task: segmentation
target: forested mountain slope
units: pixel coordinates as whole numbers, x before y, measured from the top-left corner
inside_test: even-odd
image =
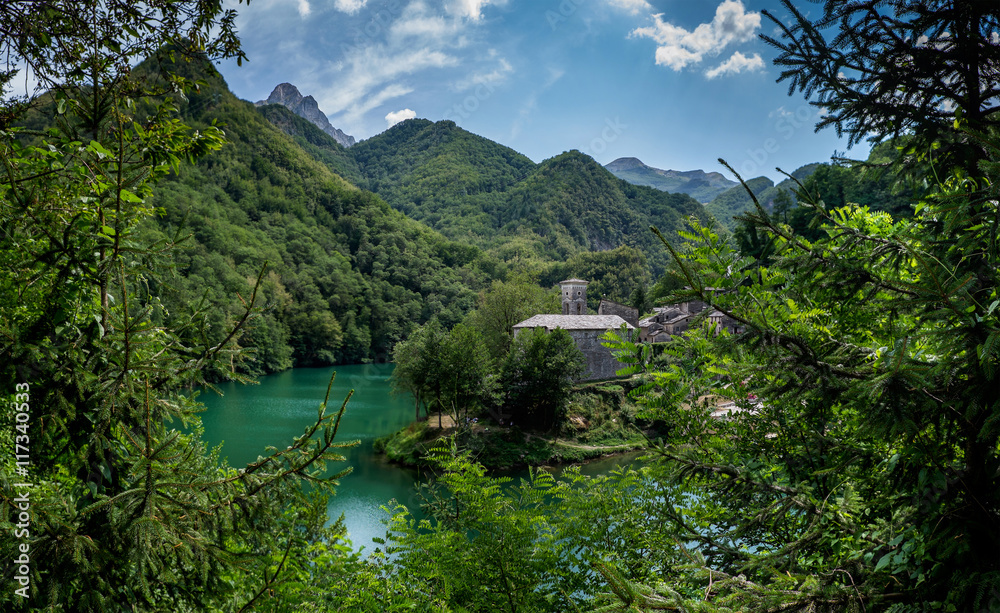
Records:
[[[158,185],[153,205],[163,209],[157,220],[147,225],[147,236],[159,238],[192,235],[175,259],[174,268],[155,289],[171,311],[180,311],[206,297],[211,328],[220,335],[240,304],[237,295],[248,298],[259,272],[267,265],[258,301],[268,307],[255,328],[239,342],[257,349],[258,361],[243,367],[252,372],[270,372],[296,365],[311,365],[385,358],[393,345],[416,326],[436,315],[447,325],[458,321],[474,304],[476,290],[488,275],[477,267],[482,260],[479,249],[451,241],[394,210],[374,194],[359,189],[333,171],[355,178],[353,162],[333,140],[284,108],[271,106],[259,109],[232,96],[222,78],[192,67],[208,84],[181,104],[185,121],[198,128],[215,121],[223,125],[229,143],[221,150]]]
[[[663,248],[648,229],[652,224],[672,238],[690,215],[707,217],[699,202],[683,194],[669,194],[647,187],[635,186],[617,178],[589,157],[573,150],[537,164],[508,148],[465,131],[449,121],[436,122],[418,119],[405,121],[372,138],[355,145],[349,150],[371,189],[386,199],[392,206],[458,240],[466,241],[504,260],[533,258],[543,261],[561,261],[583,251],[602,251],[629,244],[646,251],[651,269],[658,273],[665,263]]]
[[[720,224],[730,230],[734,229],[738,223],[733,218],[754,209],[753,201],[743,185],[737,185],[720,194],[705,206],[706,210],[713,215]],[[795,202],[794,189],[797,185],[793,179],[786,179],[775,185],[771,178],[760,176],[746,181],[746,185],[751,189],[760,204],[768,210],[772,208],[775,200],[781,193],[785,193],[791,202]],[[793,178],[803,181],[823,165],[816,163],[812,163],[799,168],[792,173]]]

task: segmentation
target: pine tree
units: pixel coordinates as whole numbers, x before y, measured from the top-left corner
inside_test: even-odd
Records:
[[[325,528],[325,496],[336,477],[325,476],[325,461],[341,459],[334,438],[341,413],[327,413],[324,400],[314,424],[282,451],[275,450],[240,470],[226,466],[202,440],[192,387],[203,385],[206,366],[240,360],[239,338],[262,312],[257,295],[265,271],[238,297],[244,308],[220,343],[207,342],[204,311],[195,304],[181,328],[164,328],[165,312],[149,288],[163,279],[164,265],[181,235],[166,244],[143,244],[138,225],[155,212],[145,204],[158,178],[221,146],[225,134],[218,128],[192,132],[176,118],[176,98],[194,84],[180,75],[186,58],[243,57],[233,27],[234,14],[217,3],[160,1],[68,1],[0,4],[3,58],[8,62],[0,83],[8,93],[18,65],[27,65],[45,89],[25,98],[5,96],[0,112],[0,378],[3,382],[3,461],[9,462],[18,444],[27,450],[26,472],[7,464],[0,480],[0,554],[6,560],[29,553],[27,583],[13,583],[13,571],[5,570],[0,608],[44,608],[51,611],[236,609],[269,599],[292,567],[302,569],[304,545],[332,535]],[[28,530],[14,533],[21,511],[14,503],[27,492],[30,498]],[[129,67],[155,53],[162,70],[144,74]],[[18,127],[40,119],[46,130]],[[14,421],[26,408],[29,421]]]
[[[780,39],[764,35],[763,39],[780,52],[774,63],[784,68],[778,81],[788,80],[790,92],[797,90],[814,99],[812,103],[827,112],[817,124],[817,129],[833,125],[839,134],[846,134],[851,145],[867,140],[877,142],[905,135],[911,139],[911,154],[932,155],[947,166],[954,164],[975,173],[976,161],[984,156],[984,146],[953,126],[957,115],[972,131],[985,132],[1000,126],[1000,38],[1000,6],[988,0],[864,0],[848,2],[825,0],[821,16],[811,20],[789,0],[782,0],[783,7],[791,14],[790,25],[768,11],[763,11],[781,33]]]

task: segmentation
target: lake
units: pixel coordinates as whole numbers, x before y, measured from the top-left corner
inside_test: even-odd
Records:
[[[413,492],[419,471],[392,464],[373,452],[373,440],[407,426],[414,418],[413,400],[410,396],[391,397],[388,379],[394,366],[390,364],[342,365],[335,368],[299,368],[260,378],[260,384],[251,386],[229,383],[218,386],[224,397],[205,390],[198,399],[208,407],[202,415],[206,442],[212,445],[223,443],[223,454],[231,465],[238,467],[255,460],[269,445],[283,449],[310,424],[314,423],[319,405],[323,400],[331,374],[336,371],[337,375],[328,406],[328,413],[336,413],[350,388],[355,391],[343,418],[337,437],[338,441],[361,440],[360,446],[342,451],[354,472],[343,478],[329,505],[330,518],[343,514],[354,547],[372,549],[372,537],[385,535],[381,520],[388,516],[380,508],[394,498],[411,509],[416,509],[417,502]],[[343,465],[329,464],[331,471],[340,470]]]
[[[206,442],[213,446],[223,442],[222,454],[234,468],[245,465],[264,453],[267,445],[283,449],[315,421],[316,412],[324,397],[331,374],[336,371],[337,375],[328,406],[328,413],[336,413],[350,388],[356,390],[345,412],[337,437],[339,441],[360,440],[360,445],[343,451],[353,472],[342,479],[328,507],[330,518],[338,518],[342,512],[354,548],[374,549],[371,538],[384,536],[385,528],[382,521],[389,516],[380,508],[394,498],[412,511],[419,511],[414,487],[420,476],[419,471],[390,463],[372,450],[374,440],[408,425],[414,418],[414,400],[408,395],[390,396],[389,378],[393,364],[340,365],[334,368],[298,368],[259,378],[260,384],[251,386],[229,383],[218,386],[224,397],[207,390],[198,397],[208,408],[202,415]],[[599,475],[635,458],[635,453],[589,462],[582,472]],[[526,470],[508,472],[513,477],[526,476]],[[344,465],[330,464],[331,471],[340,470]]]

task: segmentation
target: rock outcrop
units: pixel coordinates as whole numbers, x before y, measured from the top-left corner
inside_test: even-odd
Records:
[[[255,104],[259,106],[266,104],[280,104],[300,116],[312,122],[343,146],[348,147],[354,145],[356,141],[354,137],[346,134],[341,130],[331,125],[326,115],[320,110],[316,101],[311,95],[303,97],[295,85],[288,83],[284,83],[277,85],[266,101],[260,101]]]

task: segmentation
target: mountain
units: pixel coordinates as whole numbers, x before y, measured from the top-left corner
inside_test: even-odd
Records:
[[[241,306],[237,296],[248,298],[259,275],[264,271],[256,296],[262,310],[249,331],[236,341],[256,354],[256,361],[233,366],[253,374],[279,371],[289,367],[388,359],[392,347],[415,327],[435,317],[447,327],[458,322],[475,306],[477,292],[494,278],[488,271],[496,267],[477,248],[450,239],[391,208],[384,200],[344,179],[358,169],[344,148],[305,119],[273,104],[260,107],[234,97],[221,77],[205,67],[184,64],[175,69],[183,75],[206,83],[179,102],[182,118],[195,130],[216,123],[225,129],[227,145],[159,182],[148,204],[160,212],[142,227],[143,242],[168,242],[177,237],[188,237],[172,255],[172,268],[150,277],[150,292],[165,304],[169,316],[182,321],[191,306],[203,301],[212,343],[219,341]]]
[[[797,186],[794,178],[802,182],[823,165],[818,163],[813,163],[802,166],[790,174],[794,179],[786,179],[776,185],[770,178],[763,176],[747,180],[746,184],[751,190],[759,202],[766,210],[770,210],[779,194],[784,193],[789,197],[791,202],[795,202],[794,190]],[[744,185],[737,185],[721,193],[705,206],[706,210],[723,226],[731,231],[737,226],[734,217],[754,209],[753,201]]]
[[[332,137],[340,144],[346,148],[355,144],[355,138],[347,134],[331,125],[326,115],[320,110],[316,101],[311,95],[303,97],[296,87],[289,83],[283,83],[276,86],[266,101],[259,101],[255,104],[259,106],[275,104],[283,106],[301,117],[306,118]]]
[[[668,193],[622,181],[587,155],[572,150],[538,164],[513,150],[459,128],[454,122],[410,119],[349,149],[369,187],[395,208],[435,228],[451,239],[465,241],[504,261],[528,258],[564,262],[579,252],[608,250],[623,246],[632,246],[646,253],[652,273],[657,274],[666,264],[666,250],[648,229],[653,224],[671,239],[684,227],[687,216],[708,217],[700,203],[686,195]]]
[[[635,185],[642,185],[673,193],[684,193],[703,203],[707,203],[726,190],[739,184],[727,179],[721,173],[715,172],[706,173],[702,170],[682,171],[656,169],[645,164],[636,157],[618,158],[604,167],[614,175]]]

